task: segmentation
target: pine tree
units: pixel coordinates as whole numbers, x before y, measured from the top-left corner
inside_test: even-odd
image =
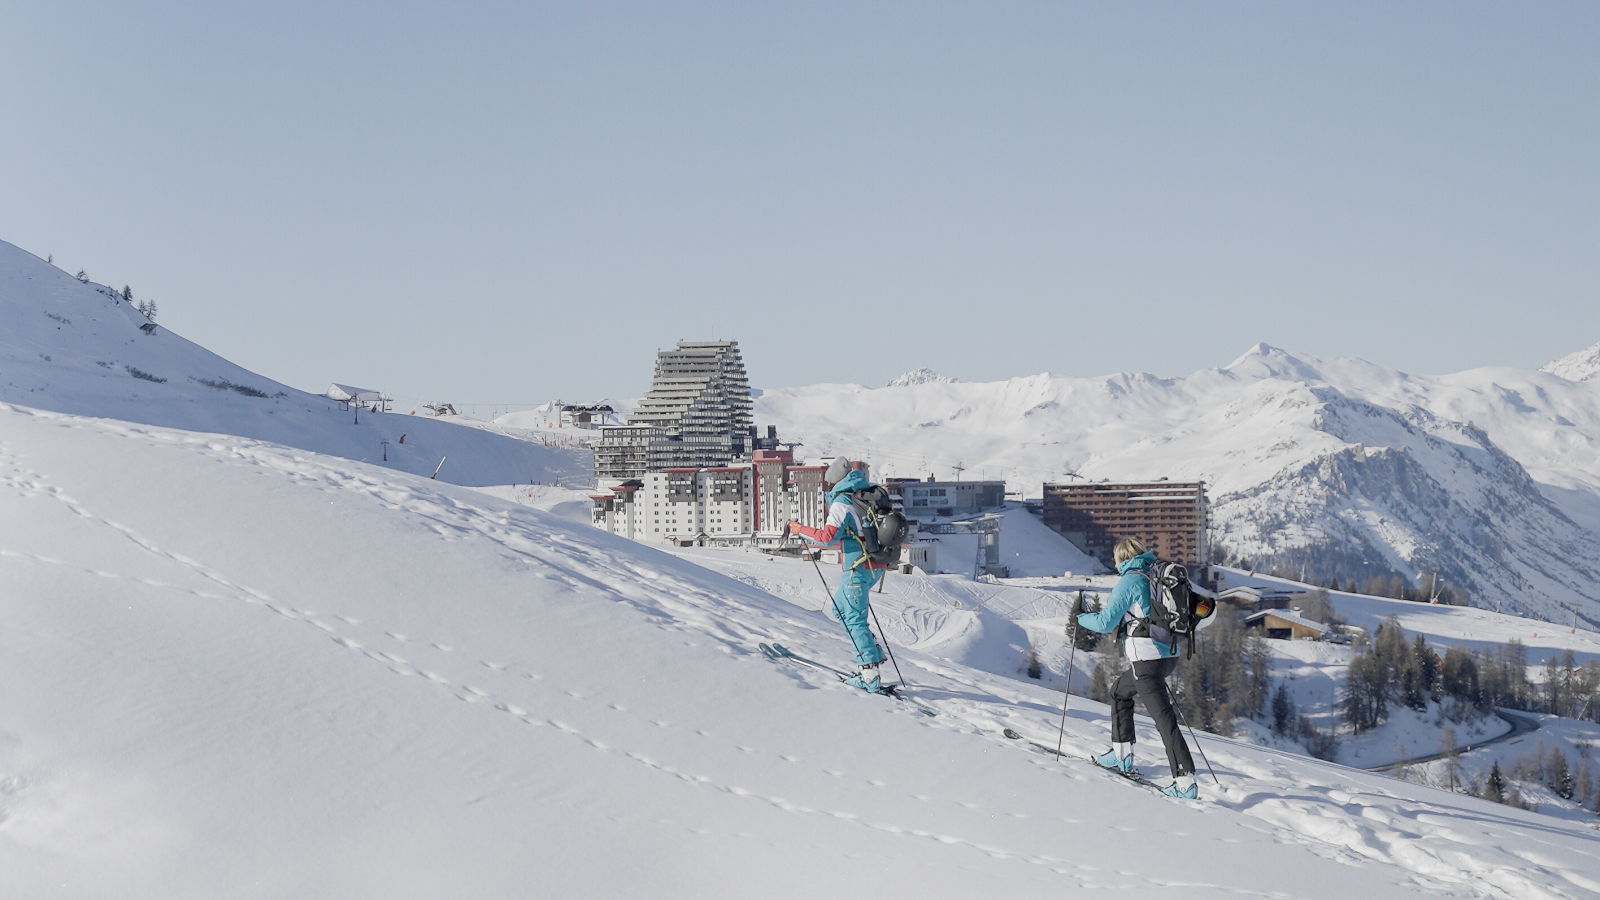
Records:
[[[1493,765],[1483,788],[1482,798],[1498,803],[1506,803],[1506,784],[1497,760]]]
[[[121,293],[122,299],[126,302],[132,303],[133,298],[133,294],[129,286],[125,285]]]
[[[85,270],[81,269],[76,273],[75,278],[81,282],[87,283],[88,277]]]
[[[1273,732],[1280,735],[1285,734],[1290,726],[1295,720],[1296,714],[1295,705],[1290,697],[1285,685],[1280,683],[1273,695],[1272,706],[1272,728]]]
[[[1341,700],[1341,706],[1346,720],[1357,734],[1375,727],[1388,717],[1388,670],[1379,654],[1375,650],[1357,656],[1351,660]]]
[[[1573,797],[1575,786],[1574,780],[1566,755],[1557,747],[1552,747],[1545,767],[1546,771],[1546,783],[1557,796],[1569,800]]]
[[[1441,671],[1442,661],[1436,652],[1429,647],[1422,636],[1418,635],[1412,649],[1412,655],[1418,667],[1422,689],[1428,698],[1436,702],[1440,700],[1442,693]]]

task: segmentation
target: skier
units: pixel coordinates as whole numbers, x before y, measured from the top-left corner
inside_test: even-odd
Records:
[[[865,552],[861,539],[863,524],[846,494],[869,487],[870,483],[862,470],[853,468],[847,458],[835,457],[824,474],[825,499],[827,514],[825,528],[810,528],[793,521],[789,523],[789,531],[822,546],[840,545],[842,578],[832,601],[832,614],[842,622],[852,641],[860,671],[845,681],[852,686],[874,692],[882,690],[879,667],[886,657],[868,626],[870,591],[883,576],[884,566],[874,563]]]
[[[1195,800],[1198,796],[1193,759],[1181,733],[1165,679],[1176,669],[1178,659],[1175,645],[1153,641],[1148,635],[1151,584],[1144,574],[1157,559],[1137,538],[1126,538],[1115,544],[1114,557],[1120,578],[1105,606],[1097,612],[1085,612],[1078,615],[1077,623],[1092,631],[1104,634],[1123,632],[1125,654],[1131,665],[1119,677],[1112,691],[1112,747],[1093,760],[1101,766],[1126,774],[1133,773],[1132,744],[1136,741],[1133,723],[1134,697],[1137,693],[1162,736],[1174,782],[1162,790],[1162,794]]]

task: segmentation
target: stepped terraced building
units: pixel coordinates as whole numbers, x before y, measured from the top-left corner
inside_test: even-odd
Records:
[[[750,450],[751,402],[748,380],[737,341],[681,342],[672,350],[658,352],[651,389],[628,416],[628,425],[602,429],[602,438],[596,447],[596,475],[601,480],[629,479],[671,468],[696,468],[724,466],[746,457]]]

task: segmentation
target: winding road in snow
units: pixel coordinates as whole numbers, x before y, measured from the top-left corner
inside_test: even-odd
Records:
[[[1511,725],[1511,730],[1498,736],[1459,747],[1451,751],[1443,751],[1423,756],[1367,768],[1366,771],[1379,772],[1397,771],[1412,765],[1430,762],[1444,758],[1452,753],[1466,752],[1473,749],[1507,741],[1523,736],[1539,729],[1540,725],[1536,719],[1497,708],[1495,714]]]

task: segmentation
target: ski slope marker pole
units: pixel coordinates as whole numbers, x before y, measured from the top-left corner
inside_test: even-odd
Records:
[[[435,479],[436,479],[437,473],[441,469],[444,462],[447,458],[447,456],[442,456],[440,462],[436,468],[434,473],[429,477]]]

